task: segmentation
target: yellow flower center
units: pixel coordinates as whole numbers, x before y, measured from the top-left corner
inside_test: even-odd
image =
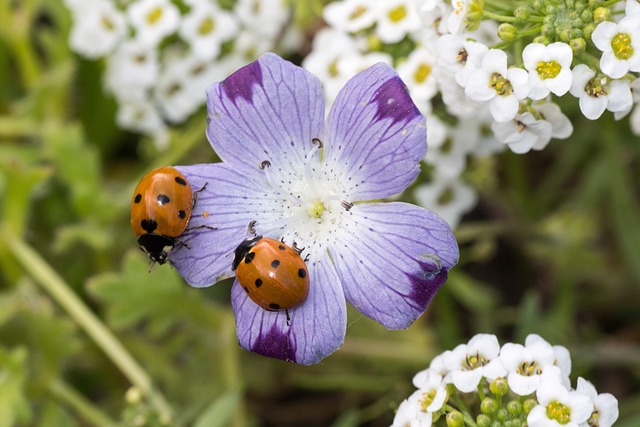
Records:
[[[215,28],[215,21],[210,17],[205,18],[200,24],[198,28],[198,34],[199,34],[203,36],[211,33]]]
[[[542,61],[537,64],[535,69],[541,79],[546,80],[544,79],[554,78],[558,75],[561,70],[561,66],[558,62],[554,61],[550,61],[546,62]]]
[[[556,420],[558,423],[563,425],[569,423],[571,420],[571,409],[568,407],[557,401],[551,401],[546,407],[546,414],[549,419]]]
[[[454,199],[454,192],[452,188],[448,187],[440,194],[436,202],[440,205],[447,205],[453,201]]]
[[[524,362],[520,365],[519,365],[517,369],[517,373],[521,375],[526,376],[540,375],[542,372],[541,368],[538,367],[537,362],[533,361],[535,362]]]
[[[414,74],[414,79],[416,83],[423,83],[428,77],[431,73],[432,69],[430,65],[428,64],[422,63],[417,69]]]
[[[606,78],[597,79],[597,77],[590,80],[585,87],[585,91],[591,96],[597,98],[608,94],[604,86],[606,83]]]
[[[150,11],[147,15],[147,22],[152,25],[158,22],[161,18],[163,14],[163,9],[160,7],[156,7]]]
[[[115,29],[115,25],[113,21],[106,16],[102,16],[101,19],[101,23],[103,27],[107,30],[112,31]]]
[[[508,80],[499,73],[494,72],[491,76],[489,86],[495,90],[497,95],[510,95],[513,91],[512,85],[511,85],[509,80]]]
[[[621,60],[626,60],[632,57],[634,53],[634,50],[631,44],[631,38],[629,34],[623,33],[618,33],[612,38],[611,43],[614,55]]]
[[[363,6],[358,6],[351,14],[349,17],[349,20],[354,20],[358,18],[364,14],[367,10],[368,9]]]
[[[422,393],[422,397],[423,398],[419,399],[420,404],[420,407],[423,412],[427,412],[427,408],[431,405],[436,395],[436,390],[431,389],[427,392]]]
[[[322,201],[318,200],[316,200],[309,209],[309,213],[312,218],[318,219],[322,218],[323,213],[326,211],[326,207]]]
[[[473,355],[467,355],[464,361],[461,366],[463,370],[473,370],[480,367],[484,366],[489,363],[489,359],[477,353]]]
[[[468,57],[468,53],[465,48],[462,48],[458,53],[458,54],[456,57],[457,62],[462,64],[466,64]]]
[[[389,11],[388,14],[389,19],[393,22],[399,22],[403,20],[407,15],[407,11],[405,5],[401,5]]]

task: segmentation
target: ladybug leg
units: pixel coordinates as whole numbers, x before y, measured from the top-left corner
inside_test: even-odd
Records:
[[[188,228],[184,231],[186,232],[204,228],[211,230],[217,230],[217,227],[206,225],[202,224],[194,227]]]
[[[198,194],[203,191],[204,191],[208,184],[208,182],[206,182],[201,188],[193,193],[193,196],[192,209],[194,209],[196,205],[198,197]]]
[[[253,235],[254,235],[255,237],[256,233],[255,225],[257,221],[255,220],[251,220],[248,226],[248,232]]]
[[[292,248],[299,256],[305,248],[300,248],[298,247],[296,242],[294,241],[292,245]]]
[[[290,315],[288,309],[285,309],[286,317],[286,322],[287,326],[290,326]]]

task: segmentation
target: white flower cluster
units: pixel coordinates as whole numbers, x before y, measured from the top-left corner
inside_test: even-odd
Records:
[[[382,61],[396,66],[417,105],[428,118],[429,151],[425,159],[432,172],[430,184],[417,187],[414,195],[418,203],[436,211],[454,227],[464,213],[475,206],[476,193],[461,177],[471,157],[484,157],[507,147],[517,154],[545,148],[552,138],[568,138],[573,132],[573,125],[553,99],[569,94],[578,99],[581,110],[588,119],[597,119],[607,109],[620,119],[632,111],[632,129],[640,135],[640,82],[633,73],[640,70],[640,13],[637,0],[627,0],[625,13],[611,14],[615,2],[575,0],[574,9],[568,14],[564,0],[537,0],[526,6],[520,6],[523,2],[466,0],[447,1],[443,0],[338,0],[327,5],[323,15],[329,26],[319,32],[303,65],[322,79],[330,102],[349,77],[375,62]],[[590,39],[597,49],[587,50],[585,38]]]
[[[215,0],[185,0],[178,2],[167,0],[64,0],[72,13],[73,25],[70,35],[70,46],[76,52],[89,59],[104,58],[106,65],[104,83],[107,90],[115,96],[118,104],[117,123],[122,128],[155,136],[156,143],[166,142],[167,123],[177,124],[183,121],[205,103],[205,89],[213,82],[221,80],[241,66],[253,60],[262,53],[273,49],[282,36],[290,15],[284,0],[240,0],[225,3],[225,8]],[[290,39],[297,43],[293,29]]]
[[[576,390],[571,388],[569,376],[571,368],[571,362],[568,350],[561,346],[553,346],[538,335],[532,334],[527,337],[524,344],[506,343],[501,348],[496,335],[478,334],[466,344],[462,344],[435,357],[429,368],[415,375],[413,383],[417,390],[399,405],[392,427],[428,427],[444,416],[449,427],[464,425],[463,414],[473,414],[478,427],[492,426],[517,427],[523,426],[538,427],[611,427],[618,418],[618,401],[609,393],[598,394],[594,386],[583,378],[578,378]],[[461,406],[474,400],[461,394],[476,395],[477,410]]]

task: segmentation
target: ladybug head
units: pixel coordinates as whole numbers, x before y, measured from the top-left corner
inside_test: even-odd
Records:
[[[175,244],[175,239],[167,236],[151,233],[150,233],[139,236],[138,243],[140,247],[148,256],[151,261],[155,263],[156,262],[161,265],[167,262],[168,258],[168,254],[173,248]]]
[[[236,248],[234,252],[235,256],[232,265],[232,269],[234,272],[242,260],[247,254],[263,237],[259,235],[255,237],[246,239]]]

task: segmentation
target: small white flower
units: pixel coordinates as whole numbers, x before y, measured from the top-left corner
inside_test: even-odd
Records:
[[[424,26],[423,29],[426,31],[425,36],[428,40],[435,40],[440,36],[449,32],[446,25],[447,21],[446,17],[451,13],[452,7],[447,3],[440,0],[416,0],[416,6],[418,14],[422,21]]]
[[[551,381],[542,381],[536,392],[536,396],[539,404],[532,409],[527,418],[528,427],[578,427],[588,419],[591,413],[593,406],[589,397],[575,391],[569,391],[562,384]]]
[[[504,122],[511,120],[516,116],[519,106],[519,101],[524,99],[528,94],[528,74],[524,69],[507,67],[507,56],[504,51],[496,49],[490,49],[484,56],[480,67],[470,74],[465,90],[466,95],[472,100],[489,102],[489,109],[495,121]]]
[[[625,6],[625,15],[627,16],[640,14],[640,1],[638,0],[627,0]]]
[[[238,31],[238,23],[234,15],[226,11],[219,8],[216,3],[200,0],[193,3],[192,8],[188,14],[183,17],[179,31],[180,36],[189,44],[193,53],[203,59],[214,59],[219,55],[222,43],[234,37]]]
[[[428,412],[436,412],[442,408],[447,398],[446,384],[443,381],[443,377],[434,369],[429,368],[418,373],[414,377],[412,383],[418,388],[422,395],[420,398],[422,408]]]
[[[480,139],[480,130],[475,121],[469,120],[461,120],[458,125],[448,130],[444,129],[445,134],[441,137],[442,130],[437,128],[445,126],[434,116],[428,117],[429,126],[427,130],[427,135],[430,146],[425,159],[426,162],[434,166],[436,175],[443,178],[454,178],[459,177],[467,166],[467,158],[468,156]],[[432,136],[434,132],[438,132],[434,139]]]
[[[449,370],[451,371],[451,379],[456,388],[463,392],[468,393],[476,389],[482,378],[484,377],[490,380],[507,375],[506,371],[502,365],[498,356],[500,351],[500,346],[496,336],[488,334],[477,334],[466,344],[460,344],[453,350],[447,361]]]
[[[88,58],[95,59],[111,53],[126,33],[126,22],[124,16],[114,5],[111,0],[92,0],[78,5],[72,9],[73,17],[73,26],[70,33],[69,44],[74,51]]]
[[[362,44],[362,40],[357,39],[350,35],[332,27],[327,27],[318,32],[313,41],[313,49],[304,59],[302,63],[303,67],[317,76],[323,84],[328,106],[332,104],[339,91],[350,77],[342,74],[337,64],[342,57],[359,56],[361,51],[365,48]],[[327,49],[326,46],[331,46],[331,49]]]
[[[464,214],[470,211],[475,205],[477,201],[477,194],[475,190],[457,178],[444,177],[436,175],[435,180],[431,182],[418,186],[414,192],[414,196],[418,205],[422,206],[434,211],[446,221],[450,225],[452,229],[456,228]]]
[[[586,424],[591,427],[611,427],[617,419],[619,414],[617,399],[609,393],[604,393],[598,394],[594,386],[588,381],[580,377],[577,381],[577,386],[576,391],[589,397],[593,405],[591,413]]]
[[[136,40],[127,40],[119,46],[113,54],[107,58],[106,72],[104,78],[106,88],[115,95],[118,99],[145,98],[149,90],[156,82],[159,72],[158,51],[150,48]]]
[[[640,72],[640,15],[625,16],[619,23],[607,21],[600,23],[592,33],[592,40],[596,47],[603,52],[600,61],[600,69],[607,75],[615,79],[623,77],[629,71]]]
[[[416,391],[413,395],[403,401],[400,405],[396,413],[393,423],[390,427],[430,427],[432,424],[432,420],[433,416],[431,412],[421,411],[420,404],[415,395]]]
[[[556,42],[545,46],[540,43],[532,43],[526,46],[522,54],[524,66],[529,72],[529,98],[536,100],[544,99],[551,92],[557,96],[561,96],[570,90],[572,80],[572,73],[570,68],[573,57],[572,49],[567,43]]]
[[[640,136],[640,105],[636,105],[636,106],[633,110],[630,116],[630,126],[633,133]]]
[[[524,346],[520,344],[512,343],[507,343],[502,346],[500,353],[500,358],[504,367],[508,372],[507,379],[510,389],[515,393],[521,396],[525,396],[535,392],[544,376],[562,384],[562,372],[560,368],[554,365],[556,358],[553,347],[546,341],[532,339]]]
[[[453,10],[447,18],[447,28],[451,34],[455,34],[459,33],[465,29],[464,23],[466,18],[469,11],[469,4],[472,2],[469,0],[452,0],[451,3]]]
[[[369,0],[346,0],[329,3],[325,6],[323,13],[324,20],[331,26],[346,33],[355,33],[373,26],[377,19],[380,7],[378,2],[373,2]]]
[[[418,30],[421,25],[421,21],[418,15],[412,0],[386,0],[383,2],[375,2],[380,9],[377,14],[377,23],[375,29],[376,33],[382,42],[387,43],[395,43],[400,41],[413,32]]]
[[[155,89],[155,95],[162,112],[172,122],[178,123],[183,121],[205,102],[206,89],[217,74],[212,64],[192,55],[186,57],[170,61],[166,67],[162,70]]]
[[[429,101],[437,92],[437,86],[436,79],[432,71],[436,65],[436,56],[428,49],[424,47],[418,47],[411,52],[406,60],[397,67],[398,73],[408,88],[414,100],[419,106],[422,101]]]
[[[244,27],[249,29],[271,44],[279,34],[289,18],[290,14],[288,6],[284,0],[237,0],[235,11]]]
[[[130,4],[127,10],[127,15],[132,26],[135,30],[137,39],[141,42],[149,46],[157,46],[164,37],[174,32],[178,27],[180,20],[180,14],[176,6],[172,4],[169,0],[140,0]]]
[[[552,128],[551,124],[547,121],[543,119],[537,119],[530,111],[525,113],[516,115],[514,119],[507,122],[494,122],[491,127],[498,141],[508,145],[509,149],[516,154],[523,154],[528,152],[532,149],[537,150],[542,150],[549,142],[551,138]]]
[[[594,70],[584,64],[580,64],[573,68],[573,81],[570,93],[579,99],[580,108],[585,117],[591,120],[595,120],[601,116],[605,109],[614,112],[620,112],[628,110],[632,106],[633,102],[630,86],[628,81],[623,79],[612,81],[604,75],[597,76]]]
[[[446,34],[439,38],[436,43],[436,48],[440,65],[449,71],[454,73],[456,82],[463,87],[465,86],[470,74],[475,70],[481,66],[482,59],[489,49],[485,44],[469,39],[467,35],[460,35]]]

